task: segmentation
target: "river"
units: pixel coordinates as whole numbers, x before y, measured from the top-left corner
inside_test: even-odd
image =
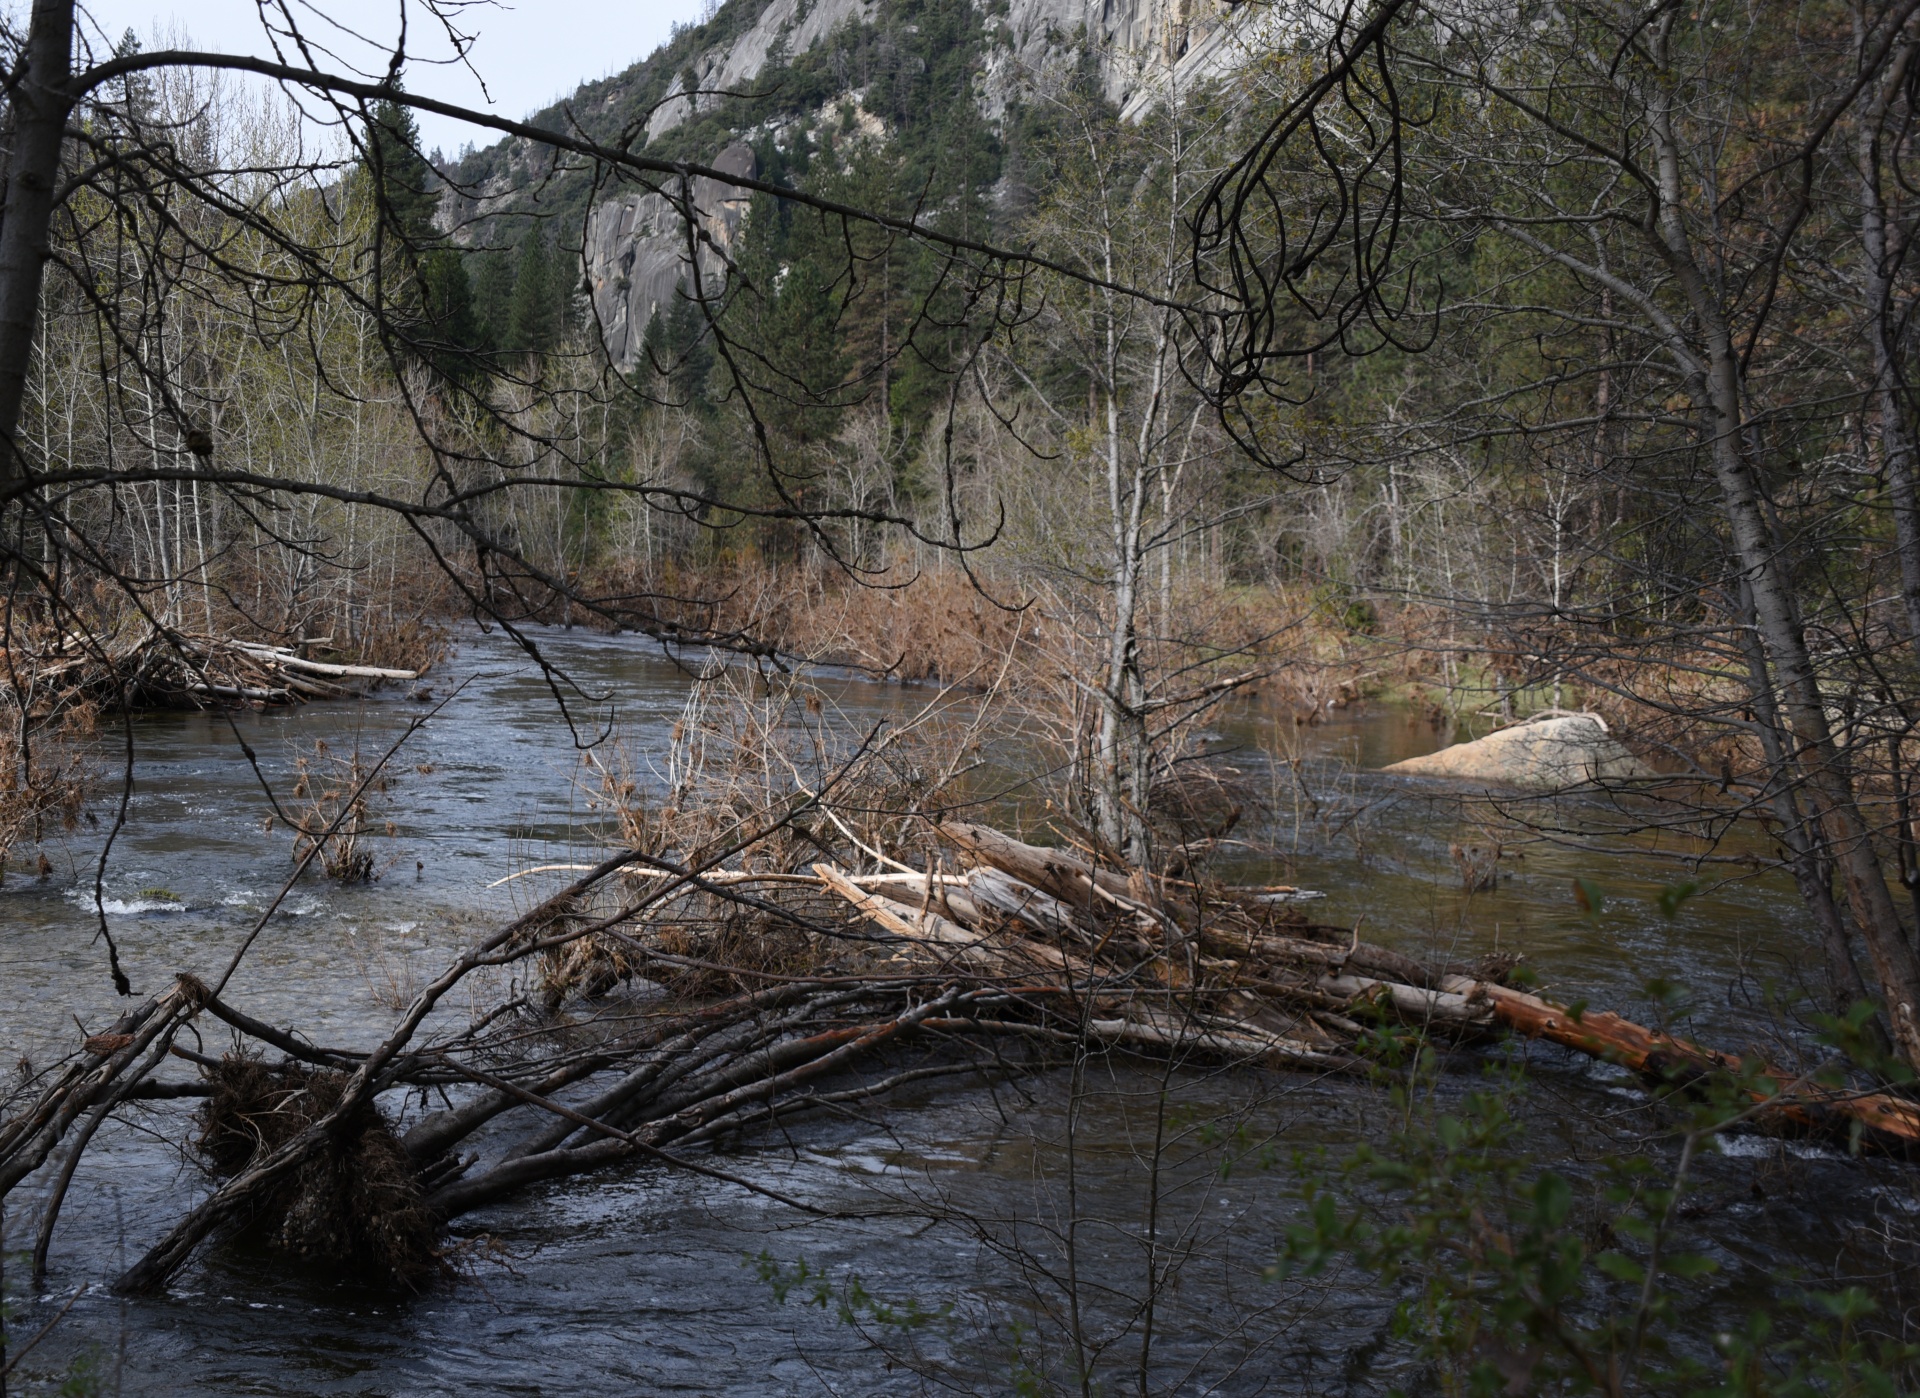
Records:
[[[1140,1068],[1098,1062],[1065,1151],[1067,1076],[933,1089],[874,1114],[810,1121],[729,1147],[728,1167],[823,1205],[895,1216],[820,1221],[728,1185],[646,1166],[543,1188],[460,1221],[465,1278],[408,1297],[234,1246],[212,1247],[159,1298],[121,1301],[103,1283],[153,1241],[205,1180],[177,1148],[191,1104],[157,1104],[103,1130],[77,1175],[40,1293],[30,1294],[17,1256],[44,1178],[20,1188],[5,1238],[14,1343],[78,1301],[11,1379],[19,1392],[51,1391],[79,1365],[107,1392],[316,1395],[1007,1392],[1060,1356],[1068,1163],[1077,1197],[1076,1263],[1106,1391],[1137,1388],[1146,1122],[1163,1086],[1175,1105],[1164,1181],[1156,1342],[1145,1368],[1155,1390],[1223,1393],[1378,1392],[1384,1301],[1337,1278],[1303,1287],[1262,1276],[1292,1209],[1291,1152],[1346,1143],[1372,1131],[1377,1097],[1353,1084],[1271,1073],[1183,1073],[1168,1084]],[[1381,764],[1439,746],[1440,730],[1406,709],[1364,705],[1303,728],[1254,701],[1221,718],[1211,740],[1271,809],[1270,829],[1244,828],[1285,855],[1240,855],[1243,872],[1325,890],[1314,916],[1421,954],[1521,951],[1550,988],[1644,1018],[1660,981],[1690,988],[1684,1026],[1704,1040],[1736,1049],[1804,1036],[1768,1004],[1819,972],[1791,886],[1728,864],[1700,875],[1658,850],[1624,859],[1537,844],[1510,849],[1497,890],[1465,895],[1448,845],[1477,837],[1454,795],[1376,773]],[[661,753],[688,694],[688,675],[636,639],[542,632],[539,640],[587,692],[568,729],[541,674],[500,635],[470,636],[431,679],[445,705],[400,753],[376,881],[355,887],[303,879],[269,922],[227,995],[250,1012],[332,1044],[366,1038],[468,932],[519,912],[536,884],[498,881],[530,866],[594,858],[575,739],[615,723],[640,757]],[[314,742],[375,755],[432,705],[389,691],[366,702],[251,713],[150,714],[134,724],[135,789],[103,883],[108,919],[136,991],[152,991],[178,971],[215,974],[290,873],[289,848],[236,738],[283,787]],[[1783,1268],[1817,1278],[1872,1265],[1858,1228],[1915,1212],[1904,1170],[1818,1148],[1745,1138],[1712,1153],[1700,1171],[1701,1245],[1725,1264],[1698,1312],[1748,1302]],[[44,880],[15,870],[0,889],[0,1035],[8,1062],[47,1059],[118,1012],[95,933],[91,864],[113,816],[112,782]],[[1645,1096],[1611,1070],[1535,1049],[1527,1130],[1544,1155],[1586,1159],[1603,1136],[1632,1145],[1646,1124]],[[882,1301],[937,1313],[928,1325],[846,1324],[806,1281],[781,1298],[761,1272],[804,1265],[843,1299],[852,1278]],[[924,693],[840,678],[835,693],[850,721],[898,716]],[[1689,878],[1704,886],[1668,916],[1657,894]],[[1606,892],[1597,916],[1573,898],[1576,877]],[[1607,813],[1561,808],[1569,825]]]

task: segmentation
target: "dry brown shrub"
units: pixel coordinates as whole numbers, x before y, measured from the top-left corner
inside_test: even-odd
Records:
[[[904,680],[989,685],[1012,653],[1016,660],[1029,649],[1021,615],[1006,603],[1013,599],[985,591],[957,569],[945,569],[899,580],[901,585],[869,585],[833,572],[802,578],[781,592],[769,618],[782,629],[769,633],[794,637],[797,649]]]
[[[665,618],[694,631],[777,639],[782,652],[902,680],[983,686],[991,684],[1025,642],[1017,590],[990,582],[978,587],[963,571],[948,567],[919,572],[903,564],[878,574],[857,576],[818,561],[777,564],[749,557],[704,570],[662,567],[644,575],[617,570],[596,575],[591,588],[605,593],[709,599],[664,606]]]
[[[451,633],[446,621],[418,616],[377,615],[368,621],[350,646],[329,648],[328,658],[361,665],[426,672],[445,657],[451,645]]]
[[[814,972],[828,952],[814,936],[777,917],[732,905],[714,910],[714,917],[657,925],[650,939],[651,948],[690,964],[650,962],[649,977],[686,999],[705,999],[762,988],[768,976],[797,976]]]
[[[80,820],[88,794],[98,780],[94,746],[97,712],[90,703],[78,702],[66,705],[55,722],[36,721],[20,710],[0,711],[0,841],[0,872],[5,860],[22,841],[43,842],[50,834],[74,830]],[[41,858],[42,873],[47,872],[44,854]]]
[[[901,853],[928,842],[923,813],[939,808],[979,759],[985,708],[977,695],[930,694],[920,707],[877,733],[835,708],[831,691],[802,677],[730,670],[694,685],[662,758],[642,763],[630,743],[616,739],[584,754],[579,785],[604,842],[647,855],[660,865],[637,864],[594,908],[566,908],[537,933],[542,939],[565,935],[564,921],[602,919],[659,884],[661,868],[714,869],[711,876],[753,898],[777,883],[779,905],[800,915],[784,918],[707,889],[689,886],[613,930],[585,934],[544,951],[536,990],[551,1014],[571,996],[595,997],[638,975],[693,999],[765,984],[766,977],[817,973],[829,960],[862,953],[862,946],[822,940],[805,925],[838,926],[845,910],[833,895],[808,888],[816,860],[855,870],[876,865],[876,852]]]
[[[349,755],[336,754],[323,739],[316,740],[311,751],[295,758],[296,778],[291,794],[291,822],[294,826],[293,857],[297,862],[314,854],[327,876],[343,883],[369,882],[379,876],[378,860],[371,844],[381,833],[393,834],[393,827],[374,806],[391,790],[391,779],[384,770],[376,774],[364,760],[357,745]]]

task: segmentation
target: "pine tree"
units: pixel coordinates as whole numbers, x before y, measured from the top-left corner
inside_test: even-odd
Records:
[[[459,350],[484,349],[487,343],[463,256],[452,247],[438,247],[427,252],[420,261],[419,276],[425,315],[438,336]]]
[[[373,193],[380,222],[381,264],[378,270],[389,302],[401,311],[404,325],[417,340],[428,342],[422,356],[450,377],[465,371],[465,354],[485,345],[464,260],[434,224],[439,201],[438,174],[420,151],[418,130],[410,108],[387,100],[372,107],[365,136],[361,173]]]
[[[652,316],[646,332],[645,347],[646,362],[661,375],[660,389],[672,402],[709,408],[706,391],[715,356],[705,322],[690,300],[675,295],[667,307]]]
[[[414,249],[424,249],[440,241],[433,219],[438,203],[437,178],[428,160],[420,153],[418,129],[410,109],[388,100],[374,105],[366,134],[364,166],[379,200],[380,216],[388,233]]]
[[[540,228],[536,227],[528,230],[518,250],[505,339],[502,348],[513,353],[542,353],[552,348],[559,338],[563,320],[562,310],[566,290],[563,276]]]
[[[514,261],[505,249],[493,248],[472,255],[478,270],[471,268],[474,305],[481,343],[493,351],[504,351],[508,348],[514,283]]]

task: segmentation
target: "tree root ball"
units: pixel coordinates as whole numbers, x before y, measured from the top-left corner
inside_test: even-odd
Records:
[[[273,1247],[414,1289],[447,1272],[435,1219],[424,1204],[417,1172],[381,1113],[370,1103],[337,1125],[329,1144],[265,1195],[244,1227],[247,1234]],[[270,1066],[253,1056],[229,1055],[206,1074],[214,1089],[196,1115],[195,1151],[214,1176],[231,1177],[306,1129],[337,1105],[347,1076],[342,1073],[293,1065]]]

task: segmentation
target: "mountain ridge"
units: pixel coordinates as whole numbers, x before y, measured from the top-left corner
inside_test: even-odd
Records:
[[[1262,28],[1214,0],[731,0],[700,25],[679,29],[668,43],[616,75],[583,83],[570,98],[535,114],[530,124],[555,129],[572,122],[603,142],[778,180],[802,178],[823,130],[904,145],[916,186],[937,202],[985,196],[993,208],[1019,204],[1006,167],[1023,103],[1039,87],[1081,73],[1126,117],[1142,113],[1170,88],[1203,82],[1235,67]],[[501,246],[502,215],[545,219],[578,266],[610,352],[623,367],[634,363],[647,325],[691,273],[684,231],[658,194],[596,187],[588,172],[523,139],[465,152],[448,168],[439,221],[464,247]],[[702,182],[692,193],[712,240],[710,270],[739,231],[748,201]]]

